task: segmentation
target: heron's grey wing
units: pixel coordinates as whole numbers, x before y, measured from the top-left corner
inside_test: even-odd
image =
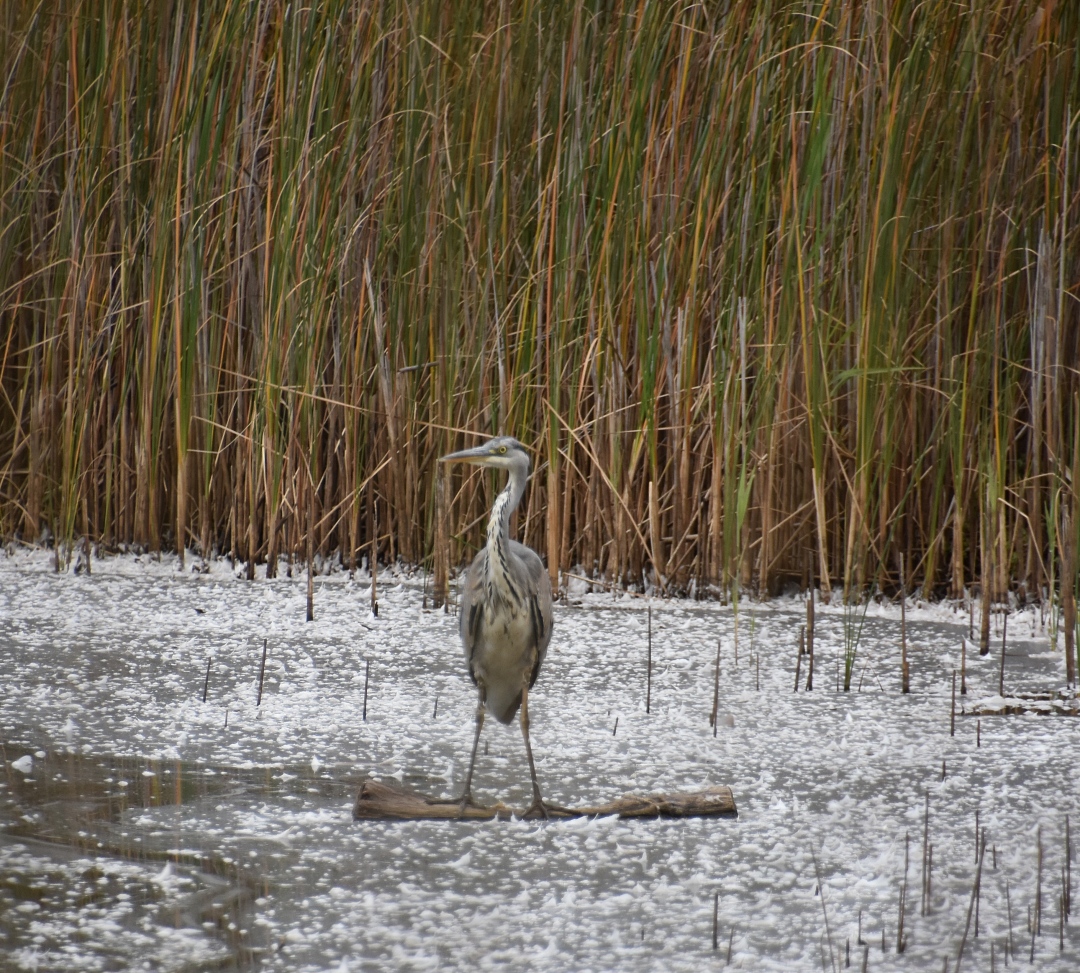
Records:
[[[537,652],[529,683],[530,687],[534,685],[542,666],[551,637],[553,623],[552,596],[548,572],[538,555],[531,549],[515,541],[510,541],[512,559],[520,568],[523,575],[521,579],[526,594]]]
[[[486,575],[487,552],[485,548],[476,556],[466,574],[459,616],[459,630],[470,675],[475,685],[477,681],[473,666],[473,656],[481,635],[484,616],[483,604],[484,582]]]

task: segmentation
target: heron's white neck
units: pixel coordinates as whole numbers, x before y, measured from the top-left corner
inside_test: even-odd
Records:
[[[509,541],[509,522],[512,512],[517,508],[523,495],[527,478],[528,465],[513,466],[509,472],[509,478],[505,488],[498,496],[493,506],[487,529],[488,575],[486,579],[490,604],[495,599],[516,608],[524,605],[524,595],[515,579],[511,576],[508,565],[510,560]]]

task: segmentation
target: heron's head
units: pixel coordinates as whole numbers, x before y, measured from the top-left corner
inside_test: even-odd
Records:
[[[513,437],[500,436],[492,439],[477,447],[448,454],[440,458],[440,462],[450,463],[455,462],[465,462],[475,465],[501,469],[510,469],[522,466],[527,470],[530,462],[529,455],[522,444]]]

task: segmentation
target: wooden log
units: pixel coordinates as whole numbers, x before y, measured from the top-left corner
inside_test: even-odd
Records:
[[[475,820],[508,819],[512,816],[521,817],[525,811],[517,811],[501,802],[486,806],[468,806],[462,810],[459,805],[431,798],[402,787],[368,779],[360,785],[353,811],[354,820]],[[724,785],[690,793],[656,794],[646,796],[626,795],[606,803],[576,808],[549,808],[550,819],[610,816],[625,818],[737,817],[737,813],[731,789]]]
[[[1058,692],[1036,692],[1014,693],[1007,696],[998,695],[976,700],[971,706],[969,715],[978,716],[1014,715],[1030,713],[1046,715],[1080,716],[1080,701],[1070,693]]]

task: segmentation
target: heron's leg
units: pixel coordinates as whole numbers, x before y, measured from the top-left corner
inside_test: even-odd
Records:
[[[533,793],[533,802],[523,814],[524,819],[542,816],[549,819],[549,812],[558,812],[574,814],[573,810],[562,806],[546,802],[543,800],[537,777],[531,746],[529,731],[530,722],[528,707],[528,682],[523,683],[519,716],[530,770]]]
[[[470,761],[463,792],[460,802],[463,810],[472,801],[471,785],[478,748],[479,741],[484,723],[485,695],[482,685],[478,693],[478,700],[475,721],[475,732]]]
[[[533,793],[533,802],[522,816],[527,818],[541,816],[549,818],[549,811],[566,812],[570,810],[560,806],[544,802],[539,785],[532,752],[529,731],[530,722],[528,708],[528,686],[527,682],[523,684],[520,711],[520,721],[530,770]]]
[[[478,700],[477,705],[474,742],[472,748],[470,761],[463,792],[460,796],[447,799],[428,799],[428,803],[437,804],[460,805],[462,814],[467,806],[480,806],[473,801],[471,793],[471,783],[478,749],[478,745],[484,721],[484,714],[486,699],[485,689],[481,683],[478,688]]]

